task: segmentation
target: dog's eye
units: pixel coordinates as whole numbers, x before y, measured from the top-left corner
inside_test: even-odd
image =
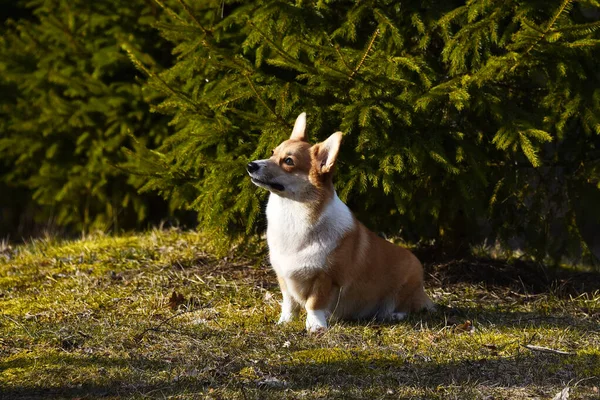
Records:
[[[274,154],[274,150],[272,150],[272,157]]]
[[[287,157],[286,159],[285,157],[284,163],[289,166],[293,166],[294,164],[294,163],[291,157]]]

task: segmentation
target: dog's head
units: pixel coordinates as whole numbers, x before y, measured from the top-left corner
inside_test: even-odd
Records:
[[[250,162],[247,166],[247,170],[254,184],[280,196],[300,201],[310,201],[323,196],[323,192],[333,191],[332,175],[339,150],[342,137],[342,132],[336,132],[323,142],[313,145],[308,143],[305,132],[306,124],[306,113],[301,113],[297,118],[290,138],[282,143],[274,149],[270,158]]]

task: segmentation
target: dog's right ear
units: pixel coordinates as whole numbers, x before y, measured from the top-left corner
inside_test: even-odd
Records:
[[[307,141],[306,134],[305,136],[306,122],[306,114],[307,113],[303,112],[297,117],[290,139],[305,141]]]

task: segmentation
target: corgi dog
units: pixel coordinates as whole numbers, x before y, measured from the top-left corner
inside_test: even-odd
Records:
[[[266,210],[267,220],[267,239],[272,267],[276,273],[283,298],[279,323],[287,323],[297,316],[301,308],[306,309],[306,329],[310,332],[328,328],[328,318],[351,319],[401,320],[410,312],[435,307],[423,288],[423,268],[419,260],[408,250],[390,243],[366,228],[337,196],[332,178],[342,138],[342,132],[336,132],[323,142],[312,145],[308,143],[305,132],[307,115],[303,112],[297,118],[290,138],[275,148],[270,158],[249,162],[246,167],[252,183],[271,192]]]

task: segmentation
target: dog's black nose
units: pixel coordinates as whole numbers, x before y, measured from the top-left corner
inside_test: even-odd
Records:
[[[260,167],[257,163],[253,162],[251,162],[247,164],[247,171],[250,173],[252,173],[258,170]]]

